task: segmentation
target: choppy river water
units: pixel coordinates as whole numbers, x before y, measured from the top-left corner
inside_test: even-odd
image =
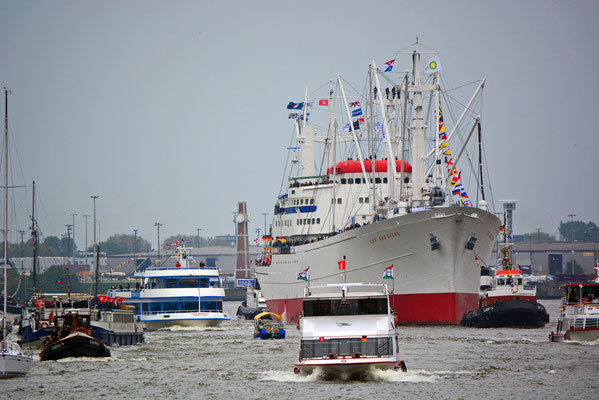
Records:
[[[261,341],[252,339],[253,325],[251,321],[233,319],[214,330],[182,329],[146,333],[146,342],[142,345],[112,348],[112,357],[108,359],[71,359],[41,363],[37,355],[30,375],[0,382],[0,399],[201,399],[390,399],[447,398],[508,399],[599,398],[599,343],[548,343],[548,333],[555,329],[559,300],[541,300],[551,315],[551,322],[543,329],[480,329],[455,326],[445,327],[402,327],[400,331],[402,357],[408,368],[407,374],[399,371],[376,372],[360,381],[327,381],[317,375],[299,376],[293,374],[293,365],[298,359],[299,333],[294,326],[287,326],[288,339]],[[227,302],[224,309],[234,316],[239,302]]]

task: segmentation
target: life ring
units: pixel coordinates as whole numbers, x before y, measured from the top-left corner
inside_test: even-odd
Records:
[[[49,323],[45,321],[42,321],[39,326],[40,330],[41,329],[49,327]]]

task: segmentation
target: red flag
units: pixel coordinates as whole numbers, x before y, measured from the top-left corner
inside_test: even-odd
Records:
[[[328,100],[326,99],[320,99],[319,102],[319,106],[328,106]]]
[[[340,260],[342,261],[338,261],[338,269],[341,270],[345,270],[346,266],[346,264],[345,260]]]
[[[324,337],[319,337],[319,342],[324,342]]]

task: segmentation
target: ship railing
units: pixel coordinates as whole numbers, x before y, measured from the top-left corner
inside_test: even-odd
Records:
[[[272,250],[272,254],[295,254],[295,246],[285,246],[277,247],[273,246],[271,252]]]
[[[223,311],[221,310],[205,310],[201,311],[195,310],[165,310],[163,311],[145,311],[141,312],[141,315],[149,315],[166,314],[170,314],[191,313],[195,313],[199,312],[204,313],[223,313]]]
[[[301,359],[316,358],[327,358],[350,357],[356,358],[363,357],[383,357],[393,355],[393,344],[392,337],[377,337],[373,338],[345,338],[326,339],[323,341],[317,340],[301,340]]]

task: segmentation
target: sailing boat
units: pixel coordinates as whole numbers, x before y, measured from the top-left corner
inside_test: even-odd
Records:
[[[33,360],[31,356],[26,356],[18,344],[13,342],[8,342],[8,336],[6,312],[7,306],[7,260],[8,206],[8,122],[7,110],[8,90],[4,87],[5,97],[5,124],[4,147],[4,159],[5,163],[4,178],[4,260],[3,274],[4,280],[3,301],[4,309],[2,317],[2,346],[0,350],[0,378],[5,378],[23,375],[27,373],[31,368]]]
[[[480,180],[481,197],[477,204],[469,198],[453,163],[457,164],[465,145],[453,156],[449,149],[449,142],[484,86],[483,79],[451,132],[446,134],[440,102],[441,90],[438,63],[432,59],[425,64],[426,80],[421,77],[420,54],[417,41],[412,55],[413,73],[407,72],[402,80],[393,83],[393,89],[382,90],[379,75],[386,71],[378,70],[374,61],[370,65],[368,95],[359,98],[368,106],[363,112],[359,103],[348,100],[341,77],[337,78],[344,119],[350,121],[338,131],[333,109],[334,100],[332,83],[327,99],[309,99],[306,95],[302,103],[289,103],[288,109],[302,112],[289,115],[294,118],[297,147],[293,147],[292,172],[287,186],[277,198],[266,253],[255,269],[269,310],[294,321],[301,314],[304,285],[297,274],[309,267],[311,284],[322,285],[344,282],[384,283],[382,273],[390,266],[395,266],[397,280],[391,302],[399,305],[396,311],[398,322],[404,324],[457,324],[464,312],[477,306],[479,283],[479,262],[487,263],[501,222],[488,208]],[[316,128],[307,124],[311,100],[329,108],[328,136],[317,135]],[[369,156],[364,157],[356,130],[364,119],[369,133]],[[354,143],[349,158],[338,161],[337,148],[341,142]],[[322,170],[316,169],[315,146],[323,145]],[[375,136],[382,138],[373,147]]]

